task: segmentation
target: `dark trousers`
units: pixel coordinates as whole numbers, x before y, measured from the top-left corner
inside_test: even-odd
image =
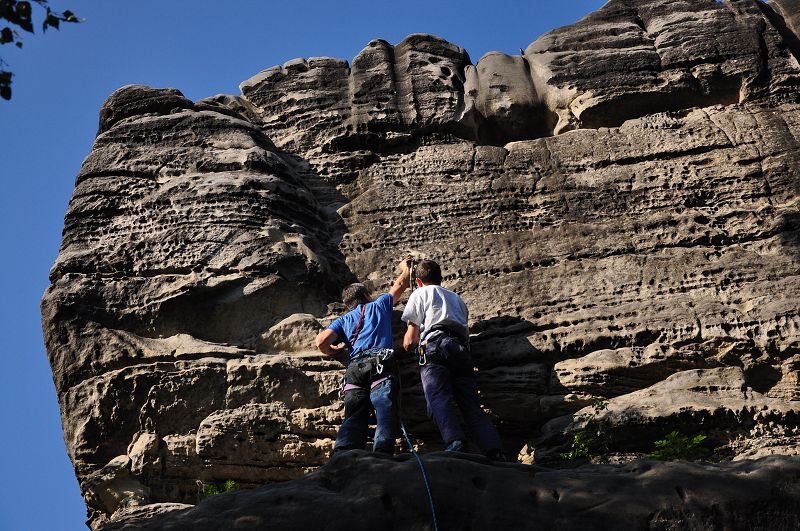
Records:
[[[391,377],[370,389],[363,388],[346,391],[344,399],[344,414],[345,418],[338,432],[333,452],[354,449],[364,449],[367,441],[368,427],[373,409],[376,417],[376,428],[373,447],[374,451],[390,454],[394,452],[395,441],[398,431],[399,420],[397,403],[399,391],[395,377]]]
[[[445,336],[428,343],[426,349],[427,363],[421,367],[421,379],[429,414],[437,426],[446,445],[456,440],[466,440],[465,433],[461,426],[456,407],[460,409],[468,435],[479,447],[482,453],[501,448],[500,437],[492,422],[480,406],[473,363],[468,348],[454,338]]]

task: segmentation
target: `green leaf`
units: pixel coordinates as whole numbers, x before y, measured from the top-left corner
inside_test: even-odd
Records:
[[[667,460],[683,459],[692,460],[699,459],[708,455],[709,451],[699,445],[708,437],[704,435],[697,435],[691,438],[677,431],[673,431],[662,439],[654,442],[654,450],[649,456],[654,459]]]
[[[15,44],[17,48],[23,48],[23,43],[21,41],[17,41]]]

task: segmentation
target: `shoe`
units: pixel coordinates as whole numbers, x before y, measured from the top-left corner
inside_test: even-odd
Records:
[[[394,456],[394,447],[393,445],[389,447],[386,447],[374,448],[374,453],[379,454],[390,456]]]
[[[466,452],[466,442],[460,439],[456,439],[447,445],[444,451],[447,452]]]
[[[499,462],[508,462],[508,459],[501,449],[493,449],[486,452],[486,457],[492,461]]]

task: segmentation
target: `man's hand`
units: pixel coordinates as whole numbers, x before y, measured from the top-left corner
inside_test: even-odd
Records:
[[[420,340],[419,327],[415,324],[411,322],[408,322],[408,328],[404,336],[403,341],[403,346],[406,351],[410,352],[413,345],[418,345]]]
[[[344,348],[342,345],[332,345],[338,339],[338,334],[334,331],[330,329],[323,329],[316,337],[315,343],[320,352],[326,355],[333,356]]]

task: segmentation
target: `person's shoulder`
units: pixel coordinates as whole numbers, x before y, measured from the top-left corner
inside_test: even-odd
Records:
[[[376,298],[373,302],[375,302],[379,304],[387,304],[387,302],[390,306],[394,301],[392,295],[389,293],[385,293]]]
[[[394,303],[394,299],[390,293],[386,293],[379,296],[371,302],[378,307],[391,309]]]
[[[455,292],[451,290],[440,285],[436,285],[432,287],[438,289],[436,290],[452,296],[457,296],[459,295]]]
[[[460,295],[456,292],[452,290],[439,286],[439,287],[445,294],[445,296],[463,301],[463,300]]]
[[[338,332],[342,329],[345,322],[347,314],[345,314],[340,316],[331,322],[327,327],[327,328]]]
[[[433,287],[431,285],[415,288],[413,292],[410,293],[407,304],[421,300],[425,298],[433,291],[429,288]]]
[[[359,320],[361,313],[362,308],[363,304],[359,304],[354,308],[348,311],[343,315],[339,318],[343,321],[355,321]]]

